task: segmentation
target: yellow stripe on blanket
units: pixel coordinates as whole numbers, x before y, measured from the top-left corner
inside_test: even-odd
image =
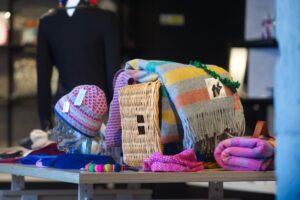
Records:
[[[139,61],[139,59],[134,59],[127,62],[127,64],[128,64],[134,69],[139,69],[138,63]]]
[[[167,110],[162,111],[162,118],[165,123],[170,124],[176,124],[176,119],[173,111],[169,109]]]
[[[200,76],[206,75],[206,72],[201,69],[194,67],[190,66],[192,67],[181,68],[173,69],[167,72],[163,75],[163,78],[165,81],[166,88],[167,87],[177,82],[188,79],[195,78],[199,77]]]
[[[207,73],[203,70],[202,69],[191,66],[186,66],[188,67],[173,69],[165,73],[163,77],[164,78],[166,87],[167,87],[175,83],[180,81],[194,78],[198,78],[198,77],[207,75]],[[226,71],[222,68],[215,66],[209,66],[208,69],[215,71],[215,72],[220,74],[222,73],[226,73]]]
[[[226,73],[228,73],[226,70],[220,67],[212,65],[206,67],[210,70],[214,70],[213,71],[219,74]]]

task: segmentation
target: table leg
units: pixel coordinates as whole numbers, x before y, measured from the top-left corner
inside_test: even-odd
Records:
[[[93,198],[93,184],[79,184],[78,187],[78,200],[92,200]]]
[[[213,182],[209,182],[209,200],[223,200],[223,182],[220,182],[217,181]]]
[[[141,184],[137,183],[131,183],[127,185],[128,193],[124,194],[117,194],[116,196],[116,200],[129,200],[134,199],[134,198],[132,194],[133,190],[137,190],[141,189]]]
[[[24,176],[12,175],[11,188],[12,191],[20,191],[24,189],[25,185],[25,180]]]
[[[137,183],[131,183],[127,185],[127,189],[132,190],[136,190],[141,189],[141,184]]]

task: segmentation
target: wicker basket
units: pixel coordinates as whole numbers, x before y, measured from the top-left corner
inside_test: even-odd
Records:
[[[162,145],[160,137],[159,118],[159,99],[160,81],[152,82],[125,86],[119,90],[119,97],[122,132],[122,148],[125,163],[131,166],[138,167],[142,166],[144,159],[145,159],[155,152],[162,152]]]

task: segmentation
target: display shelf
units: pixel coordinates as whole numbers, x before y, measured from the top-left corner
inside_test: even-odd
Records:
[[[22,101],[33,100],[34,100],[38,97],[35,95],[30,95],[28,96],[24,96],[12,97],[12,99],[11,100],[15,102],[13,103],[18,103]]]
[[[36,45],[13,45],[12,48],[14,51],[18,51],[29,52],[36,52]]]
[[[76,170],[66,170],[51,168],[40,168],[33,165],[9,164],[0,164],[0,172],[3,173],[13,174],[21,176],[26,176],[64,182],[82,184],[91,184],[114,183],[167,183],[190,182],[209,182],[213,181],[230,182],[253,181],[276,181],[274,171],[227,171],[220,169],[208,169],[201,172],[162,172],[158,173],[148,172],[142,172],[126,171],[118,173],[93,173]]]
[[[8,96],[5,102],[7,109],[6,121],[7,125],[7,145],[10,146],[13,144],[13,122],[16,116],[14,116],[13,112],[14,106],[24,100],[29,99],[36,97],[22,97],[14,98],[14,93],[16,87],[14,77],[16,72],[14,68],[15,61],[20,58],[35,58],[36,54],[36,45],[20,45],[22,30],[17,29],[18,21],[20,16],[27,19],[34,19],[38,20],[39,16],[40,16],[50,8],[56,5],[56,1],[54,0],[41,1],[29,0],[2,0],[6,6],[5,10],[11,14],[8,20],[9,27],[15,27],[8,30],[8,40],[6,46],[0,46],[0,51],[1,55],[7,55],[7,69],[6,69],[8,80],[8,90],[7,94]],[[30,12],[27,12],[29,8]]]
[[[8,46],[0,46],[0,52],[1,56],[5,55],[5,53],[6,55],[9,49]]]
[[[260,39],[258,40],[251,40],[233,41],[228,44],[228,57],[227,62],[228,68],[230,72],[241,84],[242,89],[240,93],[241,95],[241,102],[243,106],[246,122],[246,134],[252,135],[253,128],[258,120],[262,120],[267,121],[269,125],[269,129],[273,132],[274,131],[273,112],[274,99],[273,98],[273,86],[269,82],[264,85],[260,84],[257,80],[264,80],[271,77],[261,75],[267,70],[260,70],[261,77],[259,78],[253,79],[254,75],[254,70],[249,68],[254,66],[253,61],[254,56],[260,55],[259,59],[262,59],[259,61],[269,61],[264,56],[266,55],[264,53],[262,57],[262,52],[270,52],[274,53],[278,48],[278,44],[276,39]],[[253,92],[254,84],[255,82],[256,87],[262,87]],[[261,65],[254,64],[259,68]],[[272,73],[270,72],[268,75]],[[254,69],[258,70],[257,68]]]
[[[36,55],[36,46],[32,45],[14,45],[12,48],[12,53],[15,55],[20,55],[24,57],[35,57]]]
[[[265,40],[256,40],[240,41],[231,42],[230,45],[230,46],[234,47],[238,47],[253,48],[277,48],[278,46],[277,40],[275,39],[267,39]]]
[[[0,106],[5,105],[6,106],[8,102],[8,100],[4,98],[1,98],[0,96]]]
[[[6,53],[6,51],[10,51],[11,54],[13,54],[13,56],[18,55],[20,55],[24,57],[35,57],[36,55],[36,46],[32,45],[15,45],[10,47],[8,46],[0,46],[0,52]]]
[[[15,164],[0,164],[0,173],[12,174],[11,191],[21,192],[24,188],[25,182],[25,176],[40,178],[47,180],[78,184],[78,199],[92,199],[94,195],[93,189],[95,184],[105,184],[109,183],[116,184],[163,183],[167,183],[208,182],[208,193],[209,199],[224,199],[223,184],[225,182],[238,182],[267,181],[275,181],[276,179],[274,171],[267,171],[263,172],[255,171],[225,171],[220,169],[210,170],[205,170],[201,172],[157,172],[159,173],[151,172],[141,172],[125,171],[117,173],[113,172],[105,173],[94,173],[75,170],[66,170],[51,168],[40,168],[35,166]],[[137,191],[141,191],[140,187]]]
[[[245,103],[251,103],[266,104],[273,104],[273,100],[274,101],[273,97],[269,97],[265,98],[241,98],[241,101]]]

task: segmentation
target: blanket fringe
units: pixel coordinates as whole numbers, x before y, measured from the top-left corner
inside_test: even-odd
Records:
[[[200,144],[199,149],[201,153],[209,154],[213,152],[215,146],[222,138],[226,138],[225,129],[230,129],[231,132],[235,133],[235,136],[243,136],[245,129],[245,120],[242,109],[236,111],[233,109],[224,108],[218,110],[207,112],[199,113],[194,116],[190,116],[182,121],[184,130],[184,139],[183,144],[185,149],[188,148],[195,148],[196,143]]]

